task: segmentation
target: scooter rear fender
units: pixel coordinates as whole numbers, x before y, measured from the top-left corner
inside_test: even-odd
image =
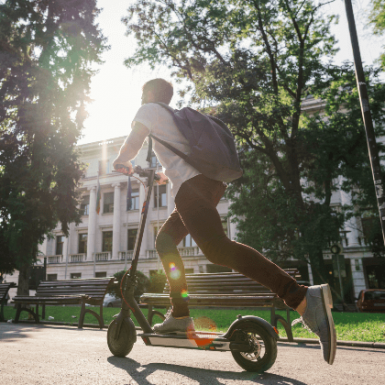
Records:
[[[248,315],[249,316],[241,316],[231,324],[228,330],[223,337],[228,339],[231,340],[232,335],[234,330],[235,330],[242,327],[246,327],[247,325],[254,324],[266,330],[274,339],[278,340],[279,336],[275,331],[272,325],[265,320],[261,318],[256,316],[252,316]]]

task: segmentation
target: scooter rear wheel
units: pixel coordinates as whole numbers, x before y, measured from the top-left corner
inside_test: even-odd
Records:
[[[122,322],[120,331],[118,337],[117,334],[118,320],[116,319],[111,322],[108,328],[107,337],[107,343],[110,350],[113,355],[119,357],[124,357],[128,355],[132,349],[134,344],[136,341],[136,333],[135,326],[133,322],[130,318],[125,318]]]
[[[253,351],[248,353],[244,352],[231,351],[234,359],[242,368],[248,371],[260,373],[264,372],[271,368],[275,362],[277,355],[277,341],[263,328],[257,325],[241,325],[237,329],[242,331],[247,334],[247,338],[250,344],[254,347]]]

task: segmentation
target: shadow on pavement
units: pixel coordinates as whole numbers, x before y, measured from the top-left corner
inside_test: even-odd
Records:
[[[153,385],[153,383],[148,381],[146,378],[158,370],[167,371],[187,377],[203,385],[222,385],[221,380],[252,381],[258,384],[285,385],[289,384],[294,385],[306,385],[305,383],[286,377],[273,374],[267,372],[262,374],[247,372],[235,372],[203,369],[191,367],[160,363],[151,363],[147,365],[142,365],[136,361],[126,357],[122,358],[111,356],[106,360],[111,364],[121,369],[126,370],[128,375],[140,385]]]
[[[35,329],[27,326],[23,327],[9,327],[9,325],[6,326],[8,327],[1,327],[5,325],[1,325],[0,328],[0,341],[3,342],[14,342],[22,338],[29,338],[28,332],[29,333]]]

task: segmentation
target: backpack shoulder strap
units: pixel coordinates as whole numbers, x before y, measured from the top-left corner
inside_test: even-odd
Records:
[[[150,134],[149,137],[154,139],[163,145],[167,148],[172,151],[177,155],[184,159],[184,160],[188,159],[188,156],[168,143],[167,142],[156,137],[152,134]]]

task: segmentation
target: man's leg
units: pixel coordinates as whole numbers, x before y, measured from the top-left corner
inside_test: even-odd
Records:
[[[221,219],[216,209],[218,203],[225,189],[224,185],[220,182],[214,181],[200,175],[185,182],[181,187],[175,200],[177,210],[185,226],[206,257],[213,263],[230,267],[259,282],[270,289],[283,299],[288,306],[298,310],[302,313],[302,317],[294,322],[302,322],[304,326],[319,336],[324,360],[331,365],[334,361],[336,352],[336,335],[333,318],[330,309],[332,305],[332,297],[328,284],[307,287],[300,285],[295,280],[279,267],[252,248],[227,238],[222,227]]]
[[[183,262],[177,249],[177,246],[188,233],[178,213],[176,207],[159,231],[156,241],[156,248],[159,255],[166,275],[170,286],[170,296],[172,307],[172,316],[176,318],[189,316],[187,289],[187,286]]]
[[[303,300],[306,294],[307,288],[298,284],[294,279],[278,266],[249,246],[228,239],[224,232],[221,219],[216,207],[225,190],[224,184],[199,175],[183,183],[175,200],[177,210],[186,228],[205,255],[213,263],[229,267],[262,284],[270,289],[286,302],[289,307],[296,309]]]

